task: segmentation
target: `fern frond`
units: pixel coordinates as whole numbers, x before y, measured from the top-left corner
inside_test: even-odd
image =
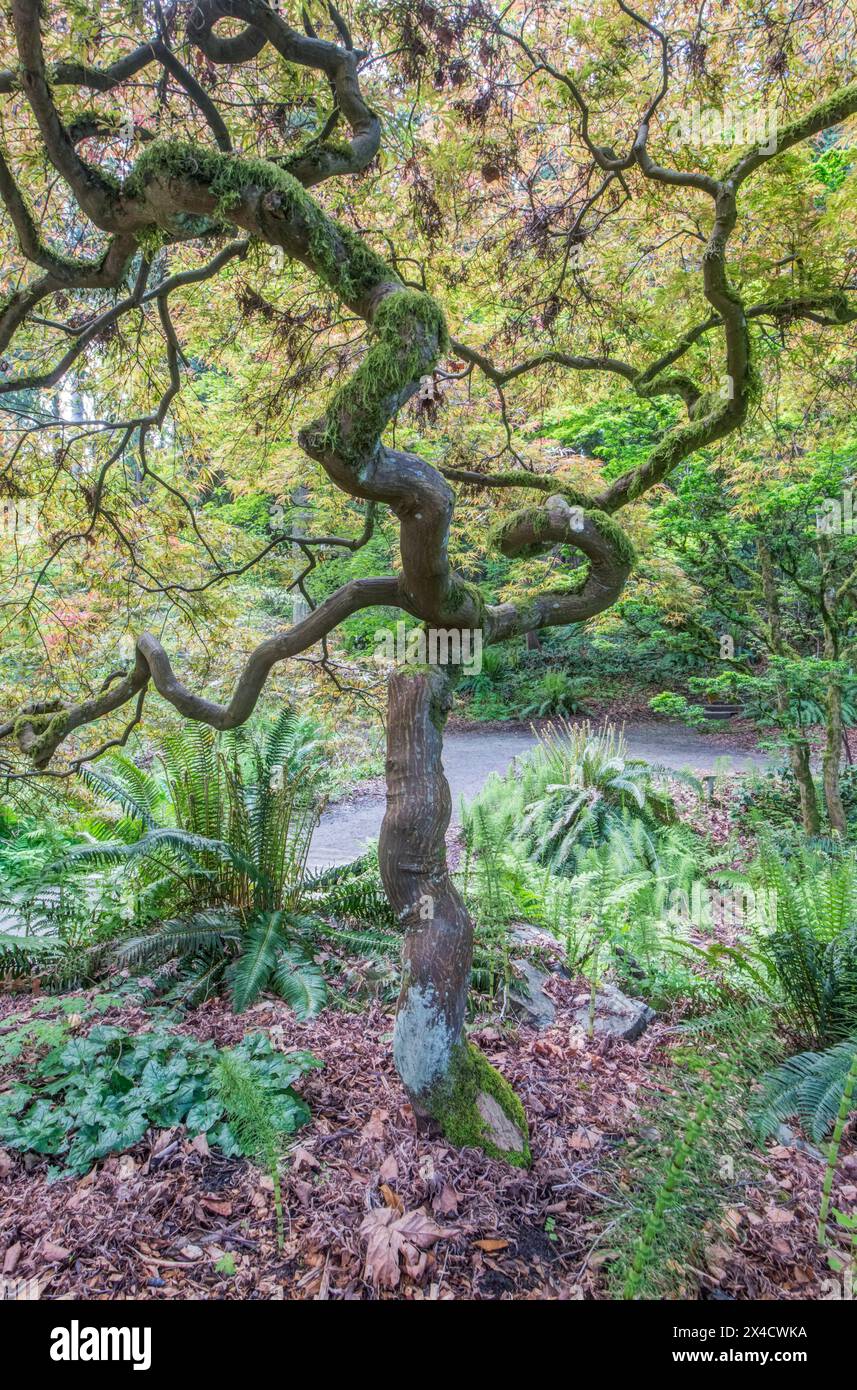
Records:
[[[156,777],[140,768],[127,756],[115,752],[106,765],[85,764],[80,771],[81,778],[102,800],[120,807],[129,818],[153,829],[159,822],[158,813],[164,801],[164,791]]]
[[[297,948],[279,951],[270,978],[270,988],[291,1007],[299,1019],[306,1019],[320,1012],[327,1001],[327,987],[323,974],[317,965]]]
[[[60,873],[76,868],[102,868],[150,858],[164,851],[172,852],[199,874],[208,872],[204,864],[205,857],[211,857],[235,868],[256,882],[259,878],[255,864],[224,841],[212,839],[181,829],[169,827],[161,827],[148,831],[139,839],[130,843],[114,842],[107,844],[97,843],[72,847],[54,868]]]
[[[323,922],[316,922],[315,936],[349,948],[353,952],[361,953],[368,956],[397,957],[402,950],[402,937],[393,933],[376,930],[362,931],[330,926]]]
[[[814,1140],[819,1143],[834,1125],[857,1046],[856,1035],[822,1052],[805,1052],[792,1057],[763,1076],[761,1097],[754,1109],[754,1125],[763,1138],[775,1133],[780,1124],[796,1116]]]
[[[314,874],[307,874],[304,879],[302,899],[317,913],[336,919],[351,919],[383,927],[396,927],[395,915],[387,899],[380,877],[377,856],[373,851],[347,865],[335,866]]]
[[[289,947],[290,943],[285,928],[283,912],[266,912],[258,915],[243,932],[241,955],[228,967],[227,976],[232,996],[233,1011],[238,1014],[256,1000],[269,982],[280,951]]]
[[[188,1008],[194,1008],[219,994],[222,985],[226,964],[225,958],[217,953],[213,958],[203,958],[193,961],[182,971],[169,993],[169,998]]]
[[[0,978],[21,979],[49,971],[60,961],[62,952],[56,938],[44,938],[36,936],[19,936],[7,934],[0,934]]]
[[[240,921],[234,912],[212,910],[195,913],[190,919],[164,922],[156,931],[124,940],[115,947],[115,958],[121,966],[135,966],[141,963],[164,961],[174,956],[192,955],[201,950],[206,950],[219,943],[240,941],[241,935]]]

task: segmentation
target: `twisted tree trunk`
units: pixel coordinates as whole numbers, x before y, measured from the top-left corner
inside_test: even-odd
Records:
[[[396,671],[389,683],[387,747],[387,804],[379,846],[380,868],[386,892],[404,930],[403,972],[394,1033],[394,1062],[413,1106],[419,1131],[442,1134],[458,1145],[476,1145],[491,1155],[524,1167],[530,1160],[525,1112],[510,1086],[463,1035],[472,961],[473,923],[449,875],[444,841],[451,814],[451,795],[441,762],[444,725],[451,702],[452,681],[448,669],[434,667]]]
[[[0,396],[56,386],[97,332],[155,302],[170,381],[150,415],[124,421],[125,442],[104,461],[94,498],[85,497],[93,522],[101,514],[104,481],[133,436],[161,427],[181,386],[183,354],[170,311],[170,295],[189,283],[208,279],[257,241],[306,266],[369,331],[369,348],[357,369],[331,396],[321,417],[298,434],[303,449],[348,497],[388,507],[400,524],[400,573],[350,581],[294,626],[262,641],[250,654],[228,700],[220,704],[183,685],[157,637],[140,633],[132,669],[111,674],[97,692],[76,703],[39,697],[0,725],[41,772],[69,736],[136,701],[133,717],[120,735],[72,762],[63,776],[130,736],[151,687],[185,717],[232,729],[248,719],[275,664],[305,652],[357,610],[393,606],[444,632],[481,631],[490,644],[586,620],[609,608],[620,595],[633,565],[633,547],[613,515],[666,478],[681,461],[741,426],[757,387],[747,321],[763,312],[829,323],[854,323],[857,313],[841,294],[745,308],[727,273],[727,247],[738,217],[737,189],[765,159],[857,113],[857,84],[844,88],[783,129],[770,149],[742,155],[721,180],[701,171],[674,171],[658,165],[647,151],[650,122],[667,86],[649,105],[626,156],[591,143],[581,107],[583,140],[598,167],[613,176],[636,165],[647,180],[704,193],[714,205],[702,268],[704,296],[714,313],[644,369],[602,354],[578,356],[550,350],[504,371],[464,344],[454,346],[497,387],[545,364],[618,375],[643,399],[675,393],[688,410],[641,462],[591,496],[566,479],[519,469],[500,473],[435,467],[418,455],[386,447],[385,431],[451,345],[443,312],[429,295],[413,288],[352,227],[336,221],[305,191],[330,177],[366,170],[379,148],[382,122],[361,95],[358,69],[363,58],[334,4],[328,9],[339,43],[298,31],[266,0],[195,0],[188,16],[187,40],[212,64],[248,64],[268,47],[288,63],[325,75],[351,138],[330,140],[328,128],[287,157],[258,155],[234,151],[227,124],[206,92],[163,41],[147,42],[103,69],[46,60],[39,0],[12,0],[10,11],[17,44],[16,69],[0,74],[0,91],[25,102],[38,129],[40,161],[52,164],[70,203],[110,238],[101,261],[60,256],[44,241],[9,164],[0,154],[0,197],[25,259],[44,272],[0,303],[0,348],[5,349],[42,300],[60,291],[122,289],[139,246],[193,242],[203,246],[227,224],[244,232],[197,271],[183,270],[149,287],[150,259],[145,255],[131,292],[97,317],[55,367],[0,380]],[[443,842],[451,805],[441,763],[442,731],[449,701],[448,672],[424,668],[398,672],[390,683],[388,802],[380,852],[385,885],[405,930],[405,969],[395,1032],[395,1058],[421,1124],[521,1164],[528,1162],[523,1111],[507,1083],[463,1037],[473,926],[448,876]],[[79,156],[80,120],[68,127],[53,95],[59,86],[116,89],[154,61],[179,77],[197,112],[183,139],[151,140],[119,187],[113,170]],[[488,605],[479,587],[454,571],[448,553],[454,506],[453,479],[479,488],[516,488],[537,501],[501,518],[490,539],[511,560],[571,550],[578,563],[564,576],[550,564],[546,588],[529,588],[525,598]],[[702,389],[685,370],[671,370],[700,335],[719,325],[724,337],[727,391]],[[814,789],[808,763],[796,761],[807,822],[813,810]],[[201,111],[214,141],[196,136]],[[225,35],[218,28],[222,19],[245,26]],[[667,78],[667,39],[660,35]]]

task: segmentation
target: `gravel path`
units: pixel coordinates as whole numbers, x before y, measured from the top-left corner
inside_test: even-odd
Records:
[[[696,731],[653,722],[625,726],[626,741],[631,755],[658,764],[702,774],[717,772],[742,772],[767,765],[765,755],[727,746],[721,737],[716,739]],[[443,760],[453,799],[453,826],[460,820],[460,801],[473,799],[491,772],[505,773],[515,757],[523,755],[537,742],[533,733],[520,731],[495,732],[465,731],[446,734]],[[314,835],[308,863],[314,869],[349,862],[362,852],[367,841],[378,837],[384,810],[383,794],[345,801],[327,810]]]

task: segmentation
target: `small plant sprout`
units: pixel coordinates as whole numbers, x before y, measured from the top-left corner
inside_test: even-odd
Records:
[[[823,1184],[817,1231],[818,1242],[822,1247],[828,1244],[827,1222],[829,1217],[832,1186],[844,1130],[852,1111],[852,1099],[857,1078],[857,1050],[855,1050],[845,1081],[841,1100],[829,1146]]]

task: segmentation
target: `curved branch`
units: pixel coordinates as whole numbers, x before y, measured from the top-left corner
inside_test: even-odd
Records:
[[[497,367],[482,353],[453,338],[449,343],[455,353],[463,359],[476,365],[484,375],[496,385],[503,385],[545,365],[556,365],[575,370],[588,371],[601,371],[616,374],[631,382],[635,381],[637,373],[633,367],[620,360],[605,356],[574,355],[551,349],[506,369]]]
[[[723,176],[723,182],[729,182],[736,190],[748,176],[761,166],[793,146],[838,124],[857,112],[857,84],[850,84],[815,105],[801,117],[788,124],[776,133],[770,147],[758,147],[744,153],[728,167]]]
[[[196,79],[168,47],[164,41],[152,46],[155,56],[162,65],[183,88],[193,103],[201,111],[215,138],[217,145],[222,151],[229,152],[232,148],[232,143],[227,126],[215,104]]]
[[[58,113],[50,89],[43,52],[40,28],[41,17],[39,0],[12,0],[11,12],[21,67],[20,82],[39,128],[47,155],[77,197],[81,207],[97,226],[109,231],[118,230],[115,209],[115,191],[103,176],[79,157],[73,142]]]
[[[345,46],[341,47],[312,35],[300,34],[263,0],[197,0],[188,25],[188,36],[211,61],[219,63],[243,62],[256,55],[267,41],[288,61],[323,72],[328,77],[339,109],[351,128],[352,138],[347,145],[333,143],[324,138],[313,139],[297,154],[285,157],[284,166],[307,188],[333,176],[359,172],[371,162],[379,147],[381,130],[379,117],[366,104],[361,93],[357,73],[357,63],[361,55],[353,50],[347,28],[334,8],[331,17]],[[214,33],[214,26],[220,18],[243,19],[248,26],[240,35],[224,39]]]
[[[141,274],[134,292],[83,327],[74,332],[75,342],[54,367],[45,372],[9,379],[0,383],[0,396],[28,389],[43,389],[57,384],[89,344],[124,315],[153,301],[164,302],[175,289],[210,279],[231,260],[246,255],[249,243],[245,238],[228,244],[206,266],[175,273],[154,289],[144,292],[148,265],[144,260],[141,266]],[[0,318],[0,346],[4,345],[2,333],[2,318]]]
[[[499,525],[494,538],[499,550],[509,558],[543,553],[557,544],[570,545],[583,554],[587,562],[582,569],[573,572],[566,587],[537,594],[530,602],[523,604],[501,604],[488,610],[490,643],[546,626],[563,625],[585,621],[611,606],[620,596],[632,568],[635,556],[631,543],[614,521],[602,511],[570,505],[564,495],[554,495],[541,508],[518,511]]]
[[[45,767],[61,743],[76,730],[97,721],[139,696],[151,683],[162,697],[187,718],[198,720],[220,730],[236,727],[247,720],[255,707],[270,670],[278,662],[308,650],[352,614],[370,606],[396,605],[399,601],[396,577],[358,579],[346,584],[292,628],[259,644],[248,658],[229,703],[221,705],[193,693],[176,677],[165,649],[153,635],[145,632],[137,639],[135,665],[130,672],[93,697],[77,705],[65,706],[60,701],[30,703],[13,719],[0,726],[0,738],[14,736],[22,750],[40,770]]]

